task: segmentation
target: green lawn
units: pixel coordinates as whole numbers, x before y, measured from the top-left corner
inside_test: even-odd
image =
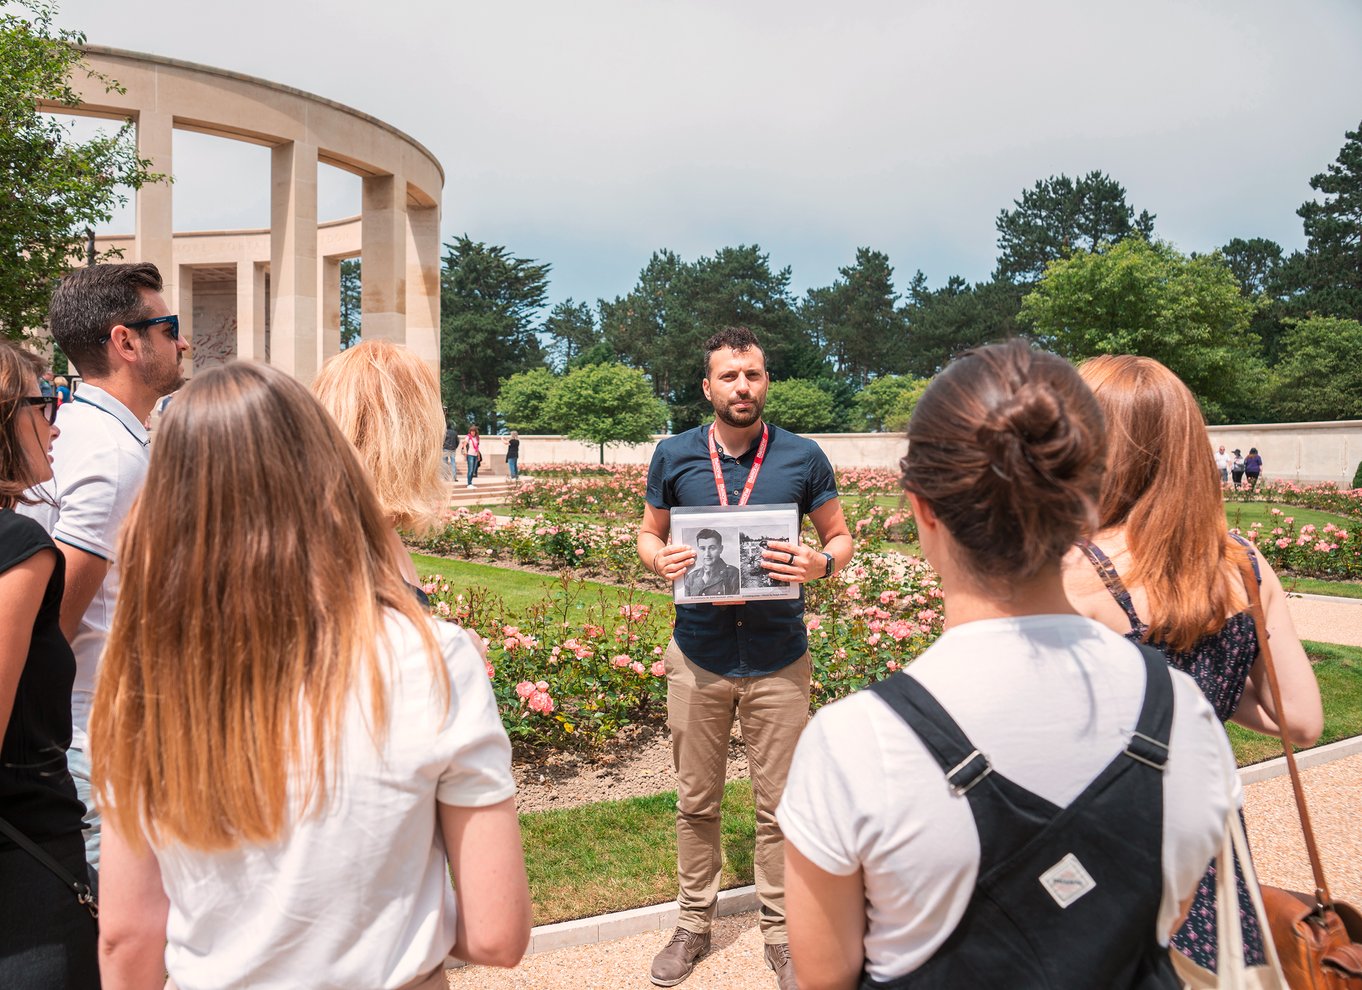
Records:
[[[478,587],[486,589],[502,599],[512,611],[524,610],[561,590],[561,581],[557,576],[459,560],[413,553],[412,557],[417,573],[423,579],[438,573],[457,589]],[[670,596],[640,591],[636,601],[657,607],[671,603]],[[612,593],[618,590],[615,586],[586,580],[581,589],[593,598],[598,591]]]
[[[1322,745],[1362,733],[1362,648],[1305,641],[1306,650],[1313,662],[1323,701],[1324,713],[1324,728],[1317,745]],[[1243,766],[1280,756],[1282,752],[1280,740],[1255,733],[1231,724],[1226,727],[1239,764]]]
[[[1248,529],[1253,522],[1261,522],[1264,530],[1270,532],[1274,527],[1281,526],[1283,517],[1294,518],[1297,533],[1303,525],[1311,524],[1321,529],[1328,524],[1352,529],[1356,524],[1346,517],[1311,509],[1271,503],[1225,503],[1225,512],[1230,527]],[[1273,508],[1279,509],[1283,515],[1275,516],[1270,513]]]
[[[665,902],[676,897],[675,791],[655,795],[600,803],[575,808],[529,813],[520,816],[536,925]],[[750,782],[741,780],[728,783],[723,802],[722,842],[724,862],[722,884],[725,889],[752,883],[755,821]]]
[[[1279,577],[1285,590],[1289,593],[1315,594],[1358,599],[1362,597],[1362,582],[1332,581],[1314,578],[1298,577],[1288,574],[1281,574]]]

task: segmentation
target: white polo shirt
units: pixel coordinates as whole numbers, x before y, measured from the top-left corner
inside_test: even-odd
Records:
[[[83,381],[76,396],[60,408],[57,423],[61,433],[53,443],[53,480],[42,487],[55,495],[56,508],[43,504],[17,508],[42,523],[55,540],[109,561],[109,571],[82,618],[72,645],[77,667],[72,699],[73,749],[87,749],[87,727],[97,665],[111,625],[120,577],[115,555],[119,528],[142,486],[149,458],[149,436],[143,424],[118,400],[99,387]]]

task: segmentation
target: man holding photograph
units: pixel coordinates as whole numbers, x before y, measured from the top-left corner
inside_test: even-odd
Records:
[[[668,721],[677,776],[678,928],[653,961],[650,977],[657,986],[679,985],[708,950],[721,875],[720,809],[733,716],[737,714],[747,752],[756,808],[755,874],[766,963],[776,972],[779,990],[794,990],[797,984],[789,954],[784,911],[784,841],[775,817],[797,739],[808,719],[810,666],[801,594],[797,599],[678,606],[674,635],[664,656],[668,683]],[[732,326],[716,333],[705,343],[704,394],[715,410],[715,421],[659,442],[649,469],[644,514],[638,538],[639,556],[653,571],[673,583],[697,563],[697,548],[668,542],[672,507],[795,503],[814,525],[823,550],[798,542],[771,541],[762,555],[762,565],[774,580],[796,584],[829,577],[848,563],[854,551],[829,462],[816,443],[763,422],[762,413],[769,383],[764,353],[750,329]],[[721,541],[705,541],[701,532],[695,542],[717,559]]]

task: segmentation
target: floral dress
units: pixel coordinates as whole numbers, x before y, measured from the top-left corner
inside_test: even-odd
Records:
[[[1171,666],[1192,676],[1222,722],[1228,721],[1238,706],[1258,651],[1256,624],[1250,612],[1244,611],[1233,615],[1219,632],[1203,637],[1189,651],[1172,651],[1159,642],[1148,643],[1163,652]],[[1172,937],[1171,944],[1196,964],[1215,972],[1217,956],[1216,901],[1216,864],[1213,860],[1199,885],[1185,923]],[[1145,642],[1148,626],[1137,616],[1129,593],[1110,559],[1097,546],[1086,542],[1079,545],[1102,578],[1108,590],[1125,613],[1132,627],[1125,637],[1135,643]],[[1262,933],[1241,872],[1235,869],[1246,963],[1259,966],[1265,962]],[[1247,542],[1235,535],[1250,557],[1256,577],[1262,582],[1257,560]]]

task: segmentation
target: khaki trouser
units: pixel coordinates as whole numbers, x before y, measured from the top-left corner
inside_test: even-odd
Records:
[[[711,673],[691,662],[672,640],[664,656],[668,685],[668,715],[678,787],[677,821],[679,926],[697,933],[709,931],[715,914],[722,862],[720,815],[729,740],[736,712],[746,747],[756,812],[755,879],[763,938],[767,944],[787,943],[784,901],[784,838],[774,815],[783,792],[797,740],[808,720],[810,661],[808,652],[779,671],[756,677],[727,677]]]

